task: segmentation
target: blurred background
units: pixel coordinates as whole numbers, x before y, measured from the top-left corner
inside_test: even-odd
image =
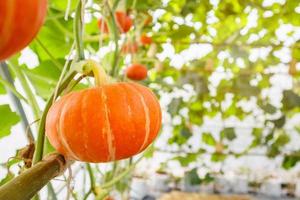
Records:
[[[217,199],[224,195],[223,199],[300,199],[300,26],[300,0],[161,0],[157,1],[143,0],[121,0],[118,9],[124,10],[133,19],[134,25],[129,32],[119,35],[118,42],[121,47],[128,46],[129,51],[119,53],[119,77],[123,77],[126,67],[133,62],[139,62],[148,67],[148,78],[140,83],[150,87],[158,95],[163,112],[163,125],[157,140],[146,151],[130,160],[119,161],[115,176],[122,173],[134,161],[138,161],[133,169],[110,188],[111,199]],[[30,125],[31,132],[36,136],[36,114],[43,110],[46,101],[54,90],[65,61],[74,58],[72,27],[75,7],[78,1],[72,0],[69,7],[67,1],[57,0],[49,0],[47,19],[36,39],[19,54],[13,57],[9,62],[19,66],[25,80],[19,78],[14,70],[9,68],[15,88],[21,95],[28,96],[28,92],[24,85],[24,80],[28,85],[39,109],[36,111],[23,100],[19,106],[6,91],[1,81],[0,134],[0,186],[17,174],[24,164],[17,159],[19,150],[29,144],[25,134],[30,130],[24,128],[24,116],[20,115],[20,105],[25,111],[25,116]],[[103,15],[103,1],[89,0],[85,2],[84,27],[84,44],[86,57],[98,60],[107,71],[116,46],[111,38],[99,30],[98,21]],[[53,186],[58,199],[64,199],[68,192],[72,194],[70,198],[83,199],[89,188],[90,183],[88,172],[84,163],[76,162],[72,167],[72,179],[68,180],[70,171],[52,181]],[[109,164],[91,164],[98,185],[105,184],[116,165]],[[92,77],[81,81],[76,90],[92,86]],[[47,186],[41,191],[42,199],[53,199],[49,193],[51,188]],[[145,33],[152,41],[148,44],[142,44],[138,38]],[[136,45],[137,50],[132,50],[132,45]],[[95,199],[91,194],[87,199]],[[2,68],[1,76],[5,73]]]

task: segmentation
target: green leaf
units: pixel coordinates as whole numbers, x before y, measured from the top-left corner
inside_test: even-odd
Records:
[[[52,57],[57,59],[59,58],[64,59],[65,57],[69,52],[71,48],[73,41],[74,40],[70,38],[73,37],[72,28],[73,24],[71,20],[65,21],[66,20],[62,20],[54,21],[50,20],[45,23],[45,24],[39,32],[38,37],[42,44],[46,47],[48,52],[52,55]],[[34,41],[33,41],[30,46],[35,52],[38,56],[40,60],[49,60],[49,56],[47,52],[43,49],[41,45]]]
[[[34,68],[29,70],[24,67],[24,72],[26,73],[36,90],[37,94],[45,99],[49,98],[51,94],[51,91],[54,91],[55,87],[60,75],[60,69],[58,69],[50,60],[46,60],[42,62],[41,61],[40,65]]]
[[[216,141],[212,135],[210,134],[212,133],[203,133],[202,136],[202,141],[206,144],[211,146],[215,146],[216,145]]]
[[[178,40],[186,37],[190,35],[194,30],[194,28],[186,25],[180,25],[178,29],[174,30],[173,31],[170,35],[170,37],[174,40]]]
[[[283,93],[283,97],[282,102],[284,111],[285,110],[290,110],[296,107],[299,107],[300,105],[300,96],[293,92],[294,91],[289,90],[285,90]]]
[[[183,103],[182,98],[176,98],[172,99],[172,100],[168,107],[168,112],[172,115],[173,115],[177,114],[180,108],[180,107],[182,104]]]
[[[1,126],[0,133],[0,139],[4,137],[9,135],[11,131],[12,126],[16,124],[20,121],[20,117],[14,112],[10,109],[9,105],[0,105],[0,118],[1,116],[0,123],[0,128]]]
[[[197,154],[190,153],[185,156],[178,156],[172,159],[174,160],[178,160],[182,167],[186,167],[187,166],[191,163],[195,161],[196,161],[196,160],[198,156]]]
[[[236,138],[236,134],[234,128],[225,128],[221,133],[221,135],[225,137],[227,139],[231,141]]]
[[[0,84],[0,94],[6,94],[6,90],[2,84]]]
[[[192,185],[199,185],[201,183],[201,179],[200,179],[198,174],[197,172],[197,168],[195,168],[185,174],[184,181],[184,182],[189,184]]]
[[[261,104],[260,106],[266,113],[273,114],[277,111],[277,108],[269,103],[265,103],[267,104]]]
[[[289,135],[288,135],[285,133],[281,133],[276,139],[274,144],[278,146],[283,146],[289,143],[290,139]]]
[[[152,158],[155,151],[155,149],[154,145],[150,145],[146,150],[144,153],[144,157],[147,158]]]
[[[220,162],[225,160],[227,156],[226,155],[226,154],[216,152],[212,154],[211,157],[211,161],[216,162]]]
[[[10,172],[8,172],[6,176],[5,175],[5,179],[4,177],[0,182],[0,186],[1,186],[8,182],[14,178],[14,174]]]
[[[288,170],[289,169],[290,169],[295,166],[296,166],[297,163],[300,162],[300,151],[295,151],[297,152],[294,152],[290,154],[285,156],[282,162],[282,166],[283,168]]]
[[[64,12],[67,8],[67,5],[68,1],[66,0],[65,1],[59,0],[50,0],[49,2],[50,6],[56,9],[60,10]],[[71,11],[75,9],[77,4],[78,4],[78,0],[71,0],[71,4],[70,9]]]
[[[285,115],[282,115],[280,118],[275,120],[271,120],[272,124],[273,122],[275,126],[277,128],[282,128],[284,125],[286,121],[286,119]]]

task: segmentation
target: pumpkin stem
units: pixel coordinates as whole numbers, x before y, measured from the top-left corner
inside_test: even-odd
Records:
[[[80,71],[87,75],[91,73],[92,72],[94,76],[95,80],[95,84],[96,86],[100,86],[108,83],[109,82],[109,78],[106,73],[104,69],[95,61],[91,59],[87,59],[89,60],[82,61],[78,63],[77,67],[79,68],[78,71]]]

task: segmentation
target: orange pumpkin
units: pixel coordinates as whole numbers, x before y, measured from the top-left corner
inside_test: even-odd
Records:
[[[0,60],[6,59],[21,50],[29,44],[34,38],[41,27],[44,21],[46,14],[47,4],[47,0],[1,0],[0,3]]]
[[[147,69],[144,65],[136,63],[137,64],[133,64],[129,66],[126,70],[126,75],[129,79],[136,80],[143,80],[147,78]]]
[[[123,33],[127,33],[129,31],[133,24],[132,19],[124,12],[120,11],[116,11],[115,16],[116,22],[120,32]],[[101,17],[98,21],[98,25],[99,29],[105,33],[108,33],[109,31],[107,24]]]
[[[64,96],[52,105],[47,115],[46,122],[46,133],[49,140],[56,150],[70,159],[89,162],[106,162],[128,158],[142,151],[153,142],[157,135],[161,126],[161,111],[159,103],[156,97],[151,90],[146,87],[136,83],[130,83],[123,82],[119,83],[108,84],[76,92],[72,92]]]
[[[142,34],[140,38],[140,42],[144,45],[150,45],[152,42],[152,38],[146,35],[147,34]]]

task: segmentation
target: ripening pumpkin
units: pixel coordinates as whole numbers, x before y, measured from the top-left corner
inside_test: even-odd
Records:
[[[147,34],[142,34],[140,38],[140,40],[141,44],[146,45],[150,45],[152,42],[152,38],[146,35]]]
[[[115,19],[120,32],[123,33],[127,33],[129,31],[133,24],[132,19],[124,12],[120,11],[116,11],[115,14]],[[107,23],[101,18],[98,21],[98,26],[101,32],[102,31],[104,33],[108,33],[109,31]]]
[[[37,34],[43,23],[46,15],[47,5],[47,0],[1,0],[0,3],[0,60],[6,59],[21,50],[29,44]]]
[[[161,111],[159,103],[156,97],[151,90],[146,87],[136,83],[131,83],[121,82],[117,83],[107,84],[100,86],[70,93],[64,96],[52,105],[47,115],[46,122],[46,133],[51,144],[61,153],[70,159],[89,162],[107,162],[127,158],[132,156],[144,150],[156,137],[159,131],[161,124]]]
[[[143,80],[147,78],[147,69],[144,65],[137,63],[130,65],[126,70],[126,75],[129,79],[136,80]]]

